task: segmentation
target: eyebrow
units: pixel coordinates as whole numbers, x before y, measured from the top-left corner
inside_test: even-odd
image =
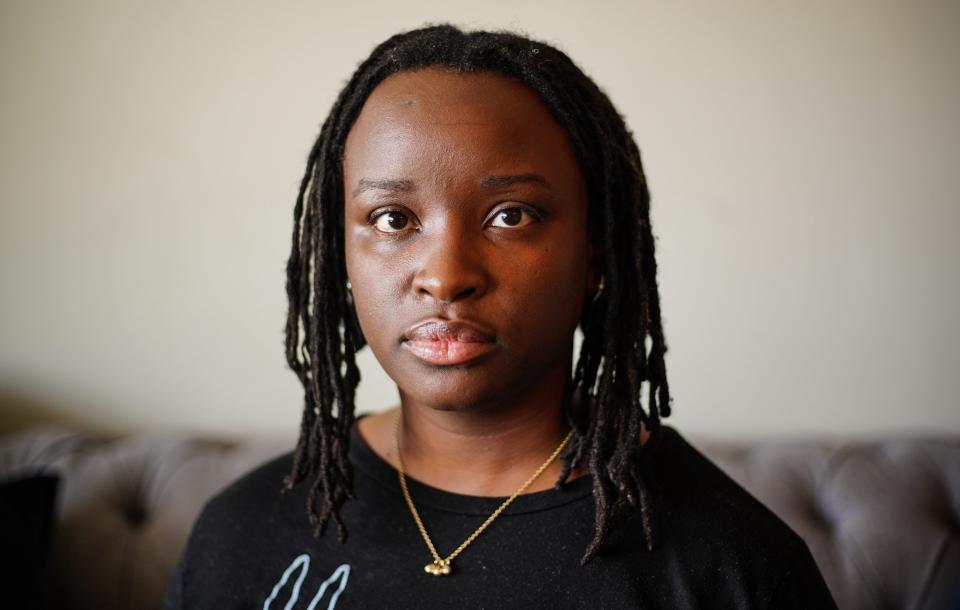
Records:
[[[538,184],[550,190],[551,185],[542,175],[535,173],[524,173],[526,174],[502,175],[495,175],[484,177],[480,182],[481,187],[487,189],[503,188],[519,184]],[[396,192],[412,192],[416,190],[415,184],[409,180],[380,178],[382,179],[361,178],[352,194],[355,197],[361,193],[372,190],[382,190]]]
[[[354,197],[363,192],[371,190],[380,190],[406,192],[411,192],[415,190],[414,182],[408,180],[386,179],[379,179],[361,178],[353,192]]]
[[[538,184],[546,188],[550,189],[551,185],[542,175],[534,173],[527,173],[525,174],[489,176],[482,179],[480,183],[481,187],[491,189],[502,188],[519,184],[530,184],[528,183]]]

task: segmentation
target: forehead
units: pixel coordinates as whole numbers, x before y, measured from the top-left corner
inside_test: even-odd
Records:
[[[481,174],[537,172],[567,188],[579,188],[580,170],[568,138],[539,96],[519,81],[495,72],[463,73],[437,68],[395,74],[380,83],[370,95],[347,138],[344,157],[344,170],[348,188],[362,178],[386,178],[454,181],[458,178],[469,179]]]
[[[464,112],[470,113],[477,121],[502,120],[515,124],[522,122],[512,117],[537,115],[541,119],[550,119],[548,109],[535,93],[518,80],[496,72],[459,72],[439,67],[432,67],[413,71],[407,71],[392,75],[380,83],[369,96],[362,111],[368,115],[375,113],[401,113],[408,119],[430,120],[455,117]]]

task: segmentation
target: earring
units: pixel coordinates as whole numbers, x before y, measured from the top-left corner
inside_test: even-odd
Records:
[[[600,297],[603,291],[605,285],[604,281],[604,277],[605,276],[601,275],[595,292],[593,296],[593,302],[596,302]]]

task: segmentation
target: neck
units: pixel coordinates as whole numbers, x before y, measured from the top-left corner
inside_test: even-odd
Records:
[[[506,413],[464,413],[437,411],[405,405],[399,417],[399,445],[405,471],[410,476],[439,488],[467,495],[488,496],[509,496],[554,452],[568,432],[562,413],[562,395],[554,401],[531,404],[522,409],[515,408]],[[562,469],[559,456],[527,491],[546,490],[553,486]]]
[[[404,472],[410,478],[443,490],[466,495],[499,497],[512,495],[550,456],[569,432],[563,411],[566,383],[565,371],[559,371],[555,379],[544,379],[526,392],[500,403],[467,408],[452,405],[441,408],[419,402],[401,391],[401,407],[361,419],[359,426],[361,435],[378,455],[396,468],[400,467],[396,449],[398,436]],[[562,471],[562,461],[559,455],[527,489],[527,493],[553,488]],[[585,473],[586,469],[577,469],[569,478]]]

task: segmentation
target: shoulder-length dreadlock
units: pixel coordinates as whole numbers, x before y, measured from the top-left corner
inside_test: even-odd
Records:
[[[287,266],[288,314],[286,328],[286,359],[306,390],[299,438],[285,490],[305,479],[312,479],[306,510],[319,538],[331,519],[336,523],[339,541],[345,541],[347,531],[338,511],[353,494],[352,470],[347,457],[350,430],[354,422],[354,395],[360,377],[354,355],[365,343],[347,286],[343,233],[344,198],[342,160],[346,137],[368,96],[379,83],[394,73],[434,66],[461,72],[495,71],[518,79],[539,95],[572,142],[587,184],[592,231],[602,246],[603,289],[583,313],[580,324],[584,337],[571,385],[568,418],[576,433],[564,457],[562,481],[585,456],[593,479],[596,508],[595,534],[582,559],[585,564],[599,551],[616,517],[639,502],[648,550],[653,548],[650,497],[642,466],[643,445],[639,442],[642,422],[655,442],[659,438],[660,418],[671,414],[664,359],[666,349],[662,329],[647,186],[635,140],[607,96],[561,50],[508,32],[465,32],[447,24],[397,34],[378,46],[357,69],[336,100],[310,152],[295,207],[291,254]]]

